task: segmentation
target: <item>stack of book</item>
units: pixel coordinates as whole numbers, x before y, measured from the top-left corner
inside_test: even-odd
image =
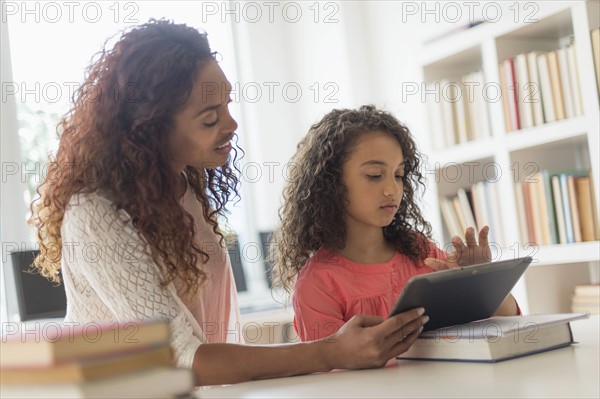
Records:
[[[0,398],[121,398],[140,397],[155,398],[172,397],[191,392],[194,382],[191,370],[175,368],[169,340],[169,327],[166,321],[149,321],[141,323],[115,323],[107,324],[89,323],[82,325],[75,325],[52,323],[42,325],[38,323],[11,329],[2,337],[2,349],[0,353]]]
[[[524,129],[567,118],[583,115],[583,104],[581,94],[575,46],[572,42],[569,46],[547,52],[537,51],[519,54],[513,58],[508,58],[499,64],[500,76],[504,114],[504,119],[507,131],[513,131]]]
[[[587,318],[587,315],[579,313],[496,317],[455,326],[424,332],[420,337],[407,351],[398,357],[398,359],[423,360],[464,361],[473,362],[496,362],[538,353],[569,346],[574,342],[569,322]]]
[[[541,245],[562,244],[600,240],[600,230],[592,179],[588,170],[556,171],[543,170],[527,177],[523,182],[516,183],[515,190],[517,209],[520,221],[520,237],[522,241]]]
[[[579,312],[591,314],[600,314],[600,284],[592,284],[588,285],[580,285],[576,286],[572,300],[572,312]]]

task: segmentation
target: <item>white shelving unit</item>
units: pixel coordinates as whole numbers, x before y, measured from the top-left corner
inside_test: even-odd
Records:
[[[547,169],[555,170],[586,168],[592,171],[596,209],[600,209],[599,165],[600,155],[600,115],[590,31],[600,26],[600,3],[596,1],[574,1],[570,2],[541,2],[534,21],[515,22],[511,16],[494,23],[489,22],[447,37],[425,46],[421,60],[422,80],[427,83],[456,78],[481,69],[486,82],[500,85],[499,63],[522,52],[554,50],[574,38],[584,115],[508,133],[504,121],[502,100],[487,103],[492,137],[482,140],[472,141],[440,149],[431,145],[437,136],[431,138],[429,148],[425,148],[430,170],[435,170],[435,180],[430,174],[426,200],[436,212],[427,215],[437,235],[433,237],[439,242],[448,243],[449,239],[438,205],[442,197],[456,194],[458,188],[466,188],[477,181],[493,179],[500,197],[499,207],[502,211],[502,232],[496,232],[498,245],[496,260],[528,255],[534,256],[534,262],[513,292],[524,311],[528,313],[569,311],[571,298],[575,285],[600,281],[600,241],[533,247],[519,243],[519,223],[526,223],[518,220],[514,185],[517,173],[528,173],[523,167],[532,161],[540,170]]]

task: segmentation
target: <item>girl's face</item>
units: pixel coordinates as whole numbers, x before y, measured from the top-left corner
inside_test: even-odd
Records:
[[[374,131],[365,134],[358,140],[353,150],[345,162],[342,169],[342,181],[347,191],[346,225],[348,230],[354,227],[364,228],[369,227],[385,227],[391,223],[402,199],[403,193],[404,159],[402,148],[397,140],[391,134],[381,131]]]
[[[169,141],[169,152],[176,171],[180,172],[187,166],[199,168],[213,168],[223,165],[227,160],[232,147],[230,140],[237,128],[237,124],[230,114],[228,108],[232,88],[221,69],[216,61],[210,61],[200,69],[195,81],[189,100],[181,111],[174,116],[175,126]]]

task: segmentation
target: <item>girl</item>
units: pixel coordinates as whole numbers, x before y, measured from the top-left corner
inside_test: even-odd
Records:
[[[479,234],[479,244],[475,240],[475,230],[469,227],[466,232],[466,246],[458,236],[451,241],[457,252],[447,255],[430,241],[431,227],[424,219],[416,203],[415,193],[419,186],[424,187],[424,178],[419,169],[422,161],[409,130],[390,114],[368,105],[356,110],[334,110],[313,126],[300,144],[291,162],[294,166],[283,195],[285,202],[280,212],[281,223],[275,234],[275,248],[276,281],[290,293],[295,282],[293,297],[296,330],[303,341],[318,339],[336,333],[351,317],[361,314],[387,317],[409,278],[415,275],[490,260],[491,254],[487,239],[488,227],[484,227]],[[518,309],[513,298],[509,295],[497,314],[516,314]]]
[[[238,180],[232,167],[238,153],[234,142],[237,124],[228,111],[232,87],[221,70],[204,34],[184,25],[152,20],[123,34],[112,50],[103,50],[89,69],[84,83],[76,94],[73,107],[63,119],[59,149],[39,190],[41,197],[32,207],[41,252],[35,263],[44,275],[57,281],[61,270],[67,295],[67,321],[72,323],[107,322],[161,318],[170,320],[173,347],[177,366],[193,368],[199,385],[224,384],[263,378],[295,375],[341,368],[362,368],[382,366],[391,358],[405,351],[414,341],[427,318],[421,309],[413,309],[386,321],[378,317],[357,317],[345,325],[331,342],[322,341],[278,347],[254,347],[241,345],[238,304],[231,268],[217,221],[229,199],[237,194]]]

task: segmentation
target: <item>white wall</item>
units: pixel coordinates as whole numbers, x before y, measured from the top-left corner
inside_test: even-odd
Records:
[[[295,103],[286,100],[276,91],[273,103],[263,99],[257,103],[243,102],[245,121],[239,130],[240,134],[254,137],[245,141],[249,160],[263,166],[263,177],[256,182],[243,179],[243,183],[250,187],[254,204],[254,225],[260,231],[272,229],[276,224],[284,182],[283,166],[295,151],[296,144],[312,124],[333,108],[352,107],[373,103],[390,111],[409,126],[420,141],[424,136],[422,105],[418,96],[411,96],[404,101],[401,90],[403,82],[421,82],[421,74],[418,59],[422,40],[454,25],[441,19],[438,24],[421,24],[421,14],[407,16],[402,24],[403,3],[391,1],[346,1],[320,3],[319,16],[315,19],[315,3],[291,2],[302,6],[303,17],[296,23],[289,22],[276,13],[274,23],[263,20],[253,24],[243,20],[235,26],[238,41],[236,50],[241,82],[277,82],[282,86],[289,82],[297,83],[303,90],[303,96]],[[266,165],[271,162],[278,163],[273,167],[274,179],[270,179]],[[315,85],[319,87],[319,95],[315,99]]]

